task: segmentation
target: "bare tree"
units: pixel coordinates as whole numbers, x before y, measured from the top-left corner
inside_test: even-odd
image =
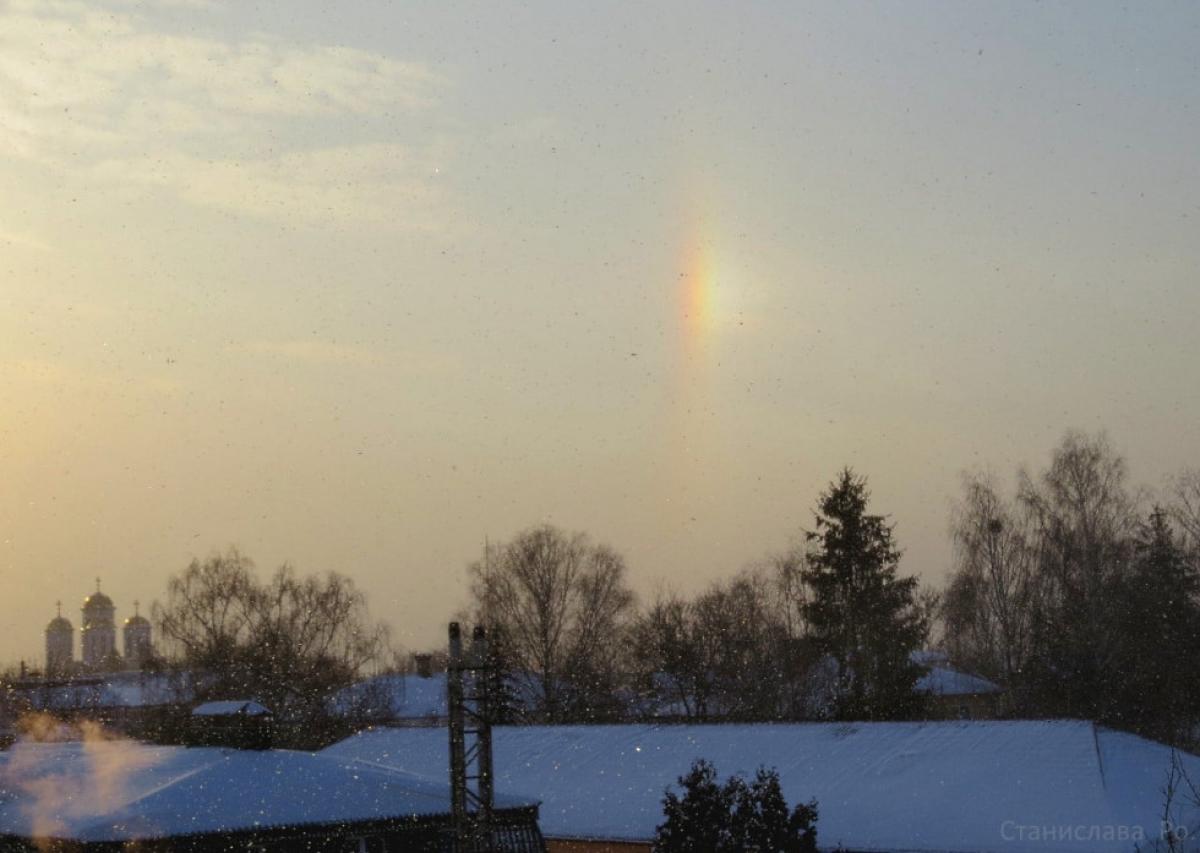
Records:
[[[215,554],[202,562],[194,559],[182,573],[168,579],[166,604],[154,603],[152,611],[164,649],[170,655],[192,661],[223,660],[236,648],[249,642],[255,619],[257,589],[253,562],[234,547],[222,554]]]
[[[388,648],[388,631],[385,624],[369,622],[365,597],[347,577],[331,572],[321,576],[298,577],[290,565],[279,568],[257,596],[259,604],[252,637],[259,664],[256,669],[261,684],[275,694],[274,699],[280,706],[304,704],[310,713],[320,713],[320,704],[336,689],[353,681],[370,664],[383,661]]]
[[[795,716],[797,704],[793,697],[811,660],[804,652],[808,647],[803,641],[789,635],[772,580],[761,572],[750,570],[741,573],[725,584],[716,584],[695,601],[696,633],[710,672],[714,677],[721,707],[726,718],[751,720],[778,719]]]
[[[1200,648],[1200,569],[1186,544],[1187,523],[1200,495],[1200,483],[1178,480],[1178,501],[1169,512],[1158,509],[1139,518],[1140,496],[1126,485],[1126,463],[1103,436],[1069,432],[1055,449],[1047,468],[1036,476],[1021,473],[1015,501],[1003,500],[989,477],[969,475],[952,524],[957,558],[943,606],[948,648],[954,658],[1010,687],[1010,707],[1021,713],[1088,717],[1173,743],[1187,743],[1195,721],[1196,691],[1184,674]]]
[[[954,512],[952,530],[955,549],[955,565],[944,598],[942,610],[947,650],[955,661],[979,673],[1008,685],[1024,668],[1031,650],[1031,615],[1036,593],[1035,551],[1030,542],[1024,519],[1016,508],[1001,498],[993,481],[987,474],[976,473],[963,476],[963,495]]]
[[[203,697],[258,698],[286,719],[309,720],[325,715],[329,696],[361,675],[366,665],[382,660],[389,648],[386,625],[369,620],[365,598],[349,578],[335,573],[300,578],[290,566],[283,566],[264,584],[257,579],[252,562],[234,549],[203,561],[195,560],[180,574],[169,580],[166,601],[154,604],[153,615],[176,663],[196,674],[195,683]]]
[[[789,719],[801,714],[804,676],[812,660],[811,643],[790,633],[786,619],[789,602],[783,599],[774,578],[765,572],[750,570],[714,586],[689,601],[676,596],[662,596],[636,622],[630,634],[642,686],[664,710],[689,719]]]
[[[1200,560],[1200,467],[1183,471],[1174,481],[1172,498],[1169,503],[1169,511],[1172,519],[1182,532],[1185,544],[1192,553],[1193,559]]]
[[[1029,674],[1041,711],[1106,719],[1111,711],[1105,706],[1113,694],[1106,687],[1106,680],[1118,676],[1115,670],[1124,636],[1113,628],[1120,620],[1122,604],[1116,590],[1129,573],[1138,525],[1137,500],[1126,485],[1126,463],[1102,434],[1093,436],[1069,431],[1053,453],[1049,467],[1036,479],[1022,472],[1017,498],[1027,514],[1036,551],[1038,590],[1033,606],[1032,641],[1034,647]]]
[[[699,721],[707,720],[716,692],[713,674],[703,654],[704,645],[698,635],[698,624],[693,603],[675,594],[661,594],[647,610],[638,616],[630,630],[632,654],[642,692],[647,696],[657,712]]]
[[[519,695],[533,700],[538,716],[551,721],[605,717],[613,713],[613,692],[617,685],[625,625],[632,611],[634,597],[626,584],[624,559],[609,546],[593,544],[584,533],[567,533],[549,525],[541,525],[519,533],[512,541],[488,547],[484,560],[469,567],[476,618],[498,633],[505,663]]]
[[[1160,815],[1160,834],[1146,849],[1150,851],[1165,851],[1169,853],[1183,853],[1196,849],[1188,840],[1196,835],[1198,828],[1194,817],[1200,809],[1200,788],[1188,773],[1179,750],[1171,749],[1171,760],[1162,789],[1163,800]]]
[[[797,545],[783,552],[768,556],[762,565],[762,571],[769,580],[775,606],[788,638],[800,638],[806,635],[807,629],[803,611],[809,602],[809,591],[804,582],[807,554],[803,545]]]
[[[1128,560],[1128,541],[1136,529],[1138,520],[1137,502],[1126,484],[1127,472],[1125,459],[1116,453],[1103,433],[1093,436],[1070,430],[1053,453],[1050,466],[1036,479],[1023,471],[1020,476],[1019,498],[1038,530],[1041,569],[1059,594],[1078,593],[1092,598],[1101,590],[1106,580],[1121,570]]]

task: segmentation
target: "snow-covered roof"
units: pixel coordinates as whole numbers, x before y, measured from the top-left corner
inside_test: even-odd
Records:
[[[382,720],[405,719],[445,719],[448,715],[446,674],[442,672],[425,677],[414,674],[390,674],[377,676],[351,685],[337,692],[330,701],[331,711],[348,716],[360,715],[369,719]]]
[[[1002,689],[996,684],[986,679],[948,667],[933,665],[916,682],[915,689],[919,692],[937,696],[958,696],[999,693]]]
[[[82,678],[67,682],[25,687],[20,690],[36,710],[90,710],[108,708],[131,708],[170,705],[190,701],[193,693],[189,676],[130,672],[109,674],[102,677]]]
[[[778,768],[785,797],[792,803],[819,800],[818,840],[821,847],[871,851],[1046,853],[1050,851],[1132,851],[1140,838],[1143,851],[1159,837],[1165,782],[1173,753],[1164,745],[1080,721],[957,721],[910,723],[569,726],[502,728],[494,730],[496,785],[542,800],[541,825],[547,837],[641,840],[651,838],[662,817],[662,793],[700,757],[713,762],[722,777],[738,772],[752,774],[759,765]],[[369,730],[325,749],[323,754],[371,761],[424,775],[446,774],[447,739],[444,729]],[[1177,816],[1177,824],[1191,826],[1191,844],[1199,837],[1200,815],[1193,810]],[[1192,780],[1200,782],[1200,758],[1186,754],[1181,758]]]
[[[284,751],[255,751],[157,746],[119,740],[52,744],[20,743],[0,755],[0,835],[59,838],[85,842],[100,842],[261,829],[283,826],[337,824],[448,814],[450,810],[449,788],[445,772],[435,780],[334,755]],[[536,801],[497,795],[497,805],[503,808],[531,805]]]
[[[928,669],[918,680],[915,687],[918,692],[939,696],[958,696],[997,693],[1002,691],[1001,687],[987,679],[960,670],[952,665],[945,652],[927,650],[914,652],[910,656],[913,662]]]
[[[443,721],[448,717],[447,676],[445,672],[438,672],[426,677],[414,673],[380,675],[357,682],[337,692],[329,701],[328,707],[332,713],[355,718],[379,721],[407,720],[414,721]],[[510,674],[506,680],[506,701],[513,710],[530,710],[538,707],[541,694],[540,679],[535,673]]]
[[[203,703],[192,710],[192,715],[197,716],[248,716],[252,717],[270,715],[271,711],[263,705],[253,700],[220,700]]]

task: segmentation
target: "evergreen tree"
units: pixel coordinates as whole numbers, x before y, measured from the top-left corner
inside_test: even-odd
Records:
[[[815,825],[817,814],[815,801],[798,805],[791,814],[783,796],[777,771],[760,767],[751,783],[747,784],[739,776],[731,777],[726,787],[732,806],[730,829],[730,851],[780,851],[784,853],[815,853],[816,830]]]
[[[720,853],[728,848],[730,813],[730,802],[727,790],[717,783],[716,771],[712,764],[702,759],[695,762],[689,772],[677,781],[684,792],[682,798],[669,789],[666,793],[663,802],[665,822],[657,828],[654,849],[660,853]]]
[[[818,818],[817,803],[815,799],[807,803],[801,803],[796,806],[789,819],[788,826],[788,835],[790,847],[787,853],[817,853],[817,834],[816,825]]]
[[[928,620],[916,603],[917,579],[896,576],[900,555],[885,517],[867,513],[869,494],[865,480],[846,468],[820,497],[815,515],[815,529],[806,535],[813,548],[802,576],[812,595],[802,610],[816,642],[836,667],[835,715],[846,719],[893,719],[908,716],[915,710],[918,700],[913,687],[922,670],[911,660],[911,653],[920,649],[928,634]]]
[[[1162,509],[1155,508],[1135,539],[1133,568],[1119,583],[1114,597],[1121,602],[1121,616],[1114,628],[1121,636],[1120,651],[1108,670],[1108,688],[1104,692],[1109,701],[1102,720],[1173,744],[1187,741],[1200,703],[1200,688],[1191,673],[1200,654],[1200,574],[1180,546]]]
[[[695,762],[688,774],[677,780],[683,791],[682,798],[668,789],[663,800],[665,820],[657,829],[654,845],[655,853],[743,853],[748,850],[763,853],[816,853],[816,801],[798,805],[789,815],[776,770],[760,768],[750,784],[737,774],[729,778],[723,786],[718,784],[716,770],[710,763],[701,759]]]

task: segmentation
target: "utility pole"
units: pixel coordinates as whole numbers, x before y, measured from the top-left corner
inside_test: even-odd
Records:
[[[494,781],[491,726],[495,703],[493,694],[495,661],[490,653],[487,635],[483,626],[475,626],[469,649],[464,649],[460,625],[456,622],[449,624],[449,657],[447,677],[449,717],[451,801],[456,853],[485,853],[493,850],[492,816],[494,805]]]

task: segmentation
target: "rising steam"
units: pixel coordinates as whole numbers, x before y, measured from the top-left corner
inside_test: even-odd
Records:
[[[72,824],[92,818],[98,818],[123,806],[134,796],[129,784],[133,773],[162,761],[160,753],[106,731],[97,723],[87,720],[71,726],[44,714],[29,714],[17,724],[21,735],[7,753],[8,760],[0,765],[0,791],[9,798],[16,798],[27,823],[24,829],[42,851],[52,849],[52,840],[70,836]]]

